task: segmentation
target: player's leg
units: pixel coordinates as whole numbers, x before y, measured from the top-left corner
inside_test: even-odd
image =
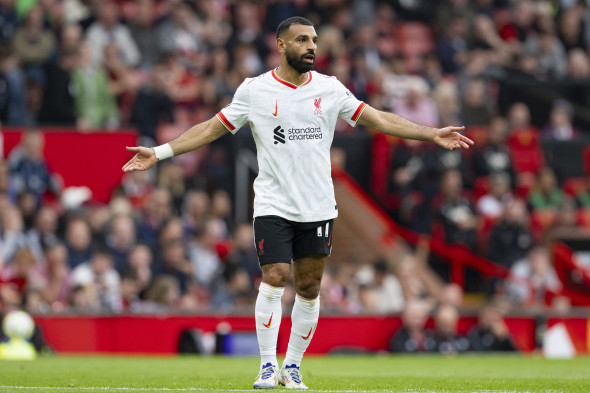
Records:
[[[307,389],[302,381],[299,369],[302,358],[313,337],[319,318],[320,301],[319,297],[320,285],[326,261],[331,250],[332,219],[302,233],[296,233],[294,243],[294,282],[296,297],[292,313],[292,327],[286,357],[279,375],[279,382],[289,388]]]
[[[255,307],[255,318],[257,335],[261,358],[261,365],[260,372],[254,384],[254,388],[274,388],[277,384],[278,363],[276,356],[276,349],[280,324],[282,317],[281,300],[289,273],[292,256],[292,244],[293,231],[288,222],[277,217],[256,217],[254,224],[255,242],[258,253],[262,271],[262,281],[260,285]]]

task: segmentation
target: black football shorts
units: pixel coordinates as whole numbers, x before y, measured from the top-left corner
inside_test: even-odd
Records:
[[[323,254],[330,255],[332,246],[333,219],[324,221],[300,223],[288,220],[278,216],[260,216],[254,218],[254,235],[256,248],[260,265],[275,263],[289,263],[294,260],[311,255]]]

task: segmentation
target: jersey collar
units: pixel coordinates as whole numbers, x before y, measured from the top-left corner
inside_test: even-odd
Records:
[[[311,71],[308,71],[308,78],[305,82],[298,86],[294,84],[282,79],[277,75],[276,70],[277,69],[273,69],[271,72],[273,77],[280,83],[284,85],[293,89],[296,89],[304,86],[310,82],[312,78],[312,74]]]

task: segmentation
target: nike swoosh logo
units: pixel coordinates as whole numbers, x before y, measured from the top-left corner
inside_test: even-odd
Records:
[[[274,111],[273,116],[277,117],[278,115],[278,105],[276,100],[275,102],[275,113]]]
[[[303,335],[302,337],[304,340],[308,340],[310,337],[312,333],[313,329],[313,328],[314,327],[310,328],[310,330],[307,336],[304,337]]]
[[[263,324],[265,323],[262,324],[267,328],[270,328],[271,326],[271,324],[274,312],[273,314],[272,312],[269,320],[267,324]]]

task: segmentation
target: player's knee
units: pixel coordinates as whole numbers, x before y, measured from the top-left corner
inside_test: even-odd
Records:
[[[262,281],[272,286],[279,287],[285,287],[288,278],[290,266],[289,264],[281,263],[275,263],[262,266]]]
[[[315,299],[319,295],[320,289],[320,285],[321,279],[317,278],[306,278],[298,281],[296,285],[296,293],[300,296],[307,299]]]

